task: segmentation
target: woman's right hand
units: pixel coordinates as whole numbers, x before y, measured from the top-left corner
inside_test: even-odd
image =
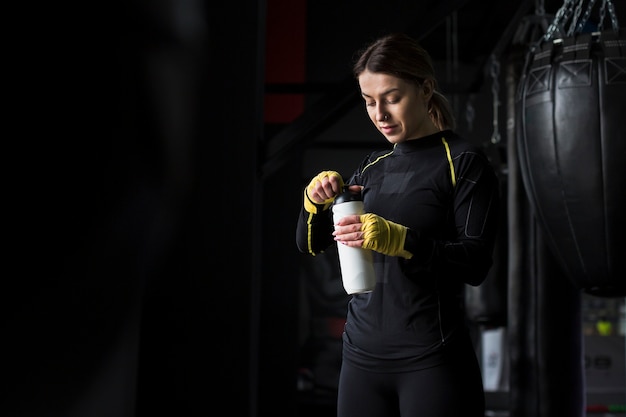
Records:
[[[306,211],[316,214],[321,210],[327,210],[334,200],[334,199],[342,190],[344,183],[343,179],[339,173],[335,171],[323,171],[313,178],[305,190],[304,201],[304,206]]]
[[[313,178],[307,187],[307,192],[310,199],[317,204],[322,204],[330,199],[334,199],[340,192],[341,194],[344,182],[340,174],[334,171],[324,171]]]

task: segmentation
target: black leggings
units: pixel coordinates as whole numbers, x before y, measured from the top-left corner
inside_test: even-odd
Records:
[[[474,352],[466,350],[463,354],[454,356],[451,360],[441,365],[421,370],[395,373],[382,373],[372,372],[358,368],[345,361],[342,365],[339,383],[337,417],[485,417],[485,401],[480,369]]]

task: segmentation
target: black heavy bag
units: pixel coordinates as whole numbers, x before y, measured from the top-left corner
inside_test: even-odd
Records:
[[[561,39],[543,41],[531,50],[519,87],[517,101],[517,140],[521,175],[531,206],[545,233],[547,241],[559,263],[576,287],[596,296],[626,296],[626,42],[623,29],[589,33],[580,33]]]

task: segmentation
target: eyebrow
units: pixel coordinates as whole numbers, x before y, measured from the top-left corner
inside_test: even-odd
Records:
[[[385,96],[393,92],[395,92],[399,91],[399,88],[395,87],[381,93],[381,96]],[[361,91],[361,95],[368,98],[372,98],[373,97]]]

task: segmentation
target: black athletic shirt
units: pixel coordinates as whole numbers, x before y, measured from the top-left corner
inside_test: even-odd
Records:
[[[438,364],[445,359],[445,351],[454,346],[456,340],[467,337],[462,303],[463,286],[467,284],[476,286],[483,282],[492,264],[492,254],[499,212],[499,184],[493,168],[481,150],[452,131],[446,130],[426,137],[396,144],[391,151],[374,152],[364,159],[347,183],[362,185],[365,211],[408,227],[405,249],[414,254],[410,260],[373,253],[377,282],[374,292],[354,295],[350,300],[343,337],[344,358],[357,366],[380,372],[394,372],[420,369]],[[313,215],[302,209],[297,225],[296,242],[300,251],[316,255],[335,242],[332,236],[333,226],[331,209]]]

